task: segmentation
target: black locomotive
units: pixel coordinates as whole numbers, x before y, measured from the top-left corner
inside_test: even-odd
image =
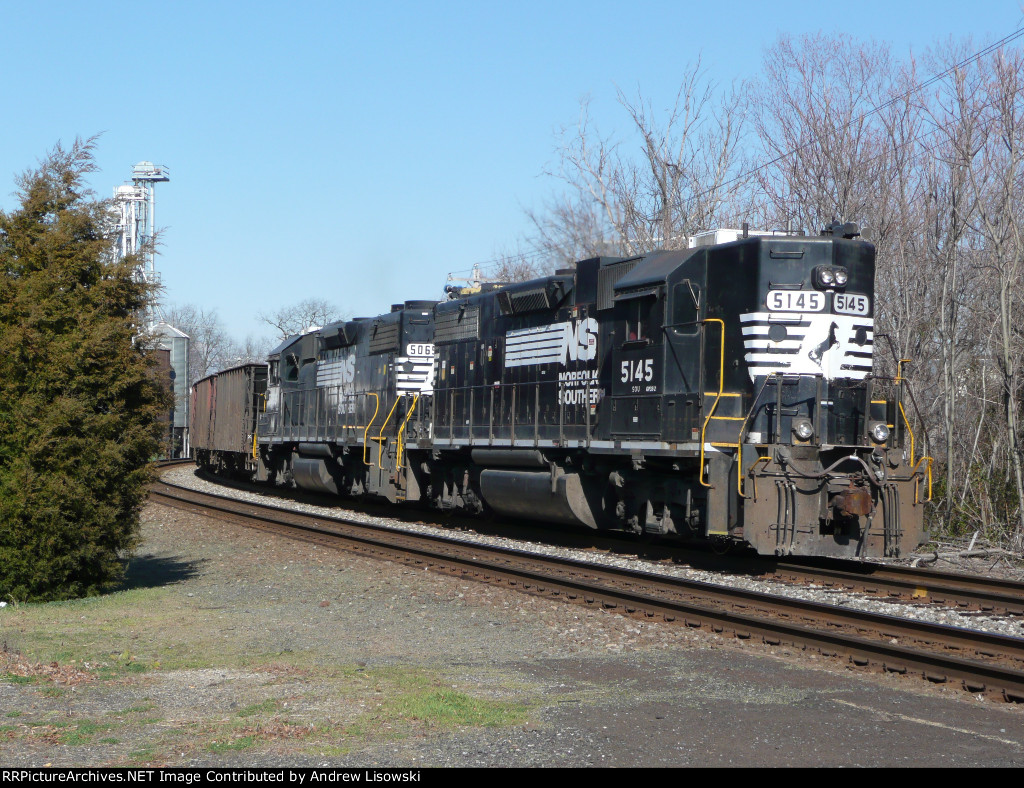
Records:
[[[447,301],[408,301],[384,315],[335,323],[283,343],[270,354],[266,378],[246,372],[246,392],[234,398],[263,403],[235,422],[238,435],[226,450],[195,439],[209,425],[193,425],[193,445],[200,464],[247,469],[259,479],[333,493],[428,503],[434,506],[694,540],[745,542],[762,554],[871,557],[900,555],[925,541],[922,505],[929,492],[930,458],[917,458],[902,402],[904,381],[873,376],[874,246],[856,239],[856,225],[833,225],[821,237],[721,231],[700,237],[692,248],[627,258],[595,258],[530,282],[456,290]],[[196,384],[194,398],[209,404],[214,376]],[[217,418],[217,403],[198,410],[208,421]]]

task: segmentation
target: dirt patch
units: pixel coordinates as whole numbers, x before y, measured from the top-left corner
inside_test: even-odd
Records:
[[[780,648],[775,660],[764,651],[679,627],[629,618],[274,537],[153,505],[146,510],[141,551],[132,561],[123,590],[105,597],[53,604],[9,606],[0,610],[0,627],[7,651],[0,654],[0,744],[6,765],[150,765],[367,766],[745,764],[772,762],[804,765],[941,763],[1022,765],[1024,730],[1021,711],[887,677],[868,678],[812,668],[821,662]],[[880,717],[890,726],[886,738],[874,736]],[[902,747],[913,740],[916,750],[908,761]],[[824,744],[822,729],[837,737]]]

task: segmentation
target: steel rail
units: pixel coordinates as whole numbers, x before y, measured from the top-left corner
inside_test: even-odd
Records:
[[[754,578],[770,577],[782,581],[819,584],[825,588],[869,594],[892,600],[904,600],[917,604],[931,604],[1001,615],[1024,616],[1024,583],[996,578],[868,562],[847,561],[827,558],[789,559],[727,555],[715,555],[676,546],[660,548],[647,544],[643,550],[710,571],[726,571],[745,574]],[[611,538],[587,533],[580,538],[583,547],[594,547],[595,541],[612,543]],[[620,550],[623,544],[632,544],[625,540],[616,540],[613,549]],[[561,537],[572,539],[572,534],[560,530]],[[472,525],[479,528],[479,519],[474,519]],[[221,479],[212,476],[211,481],[223,483]],[[428,512],[416,513],[420,516],[429,517]],[[450,525],[451,519],[446,517],[445,524]]]
[[[694,566],[711,571],[727,571],[746,574],[752,577],[769,577],[801,583],[816,583],[825,587],[911,600],[922,604],[931,603],[1007,615],[1024,616],[1024,583],[1004,579],[869,562],[860,562],[821,558],[787,559],[725,555],[720,556],[681,550],[673,557],[684,560]]]
[[[938,572],[933,570],[868,563],[855,564],[848,561],[844,566],[818,566],[796,562],[779,562],[773,565],[773,574],[805,582],[812,581],[845,589],[862,591],[975,609],[999,614],[1024,615],[1024,583],[996,578],[979,577],[950,572]]]
[[[299,528],[303,537],[327,544],[342,538],[362,553],[520,587],[533,593],[565,597],[644,618],[657,617],[745,639],[757,638],[769,645],[788,645],[846,659],[853,665],[902,674],[915,674],[934,682],[959,682],[965,690],[1013,701],[1024,701],[1024,639],[1009,637],[918,622],[768,594],[728,588],[633,570],[607,567],[504,548],[332,518],[319,517],[192,491],[159,482],[150,489],[156,500],[237,520],[257,518],[272,528]]]

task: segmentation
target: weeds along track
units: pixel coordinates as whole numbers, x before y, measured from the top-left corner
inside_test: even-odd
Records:
[[[161,481],[151,486],[151,500],[158,503],[359,554],[515,588],[531,593],[603,608],[641,619],[656,619],[772,646],[785,646],[830,658],[853,667],[919,677],[931,682],[962,687],[965,691],[1007,701],[1024,702],[1024,639],[928,623],[791,598],[548,555],[454,539],[447,535],[415,533],[349,519],[307,514],[177,487]]]

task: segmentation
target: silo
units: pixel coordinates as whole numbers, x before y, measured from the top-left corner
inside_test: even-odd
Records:
[[[189,336],[175,327],[165,322],[159,322],[151,329],[156,347],[170,351],[170,362],[174,375],[173,451],[171,456],[178,457],[188,456],[188,414],[190,383],[188,371]]]

